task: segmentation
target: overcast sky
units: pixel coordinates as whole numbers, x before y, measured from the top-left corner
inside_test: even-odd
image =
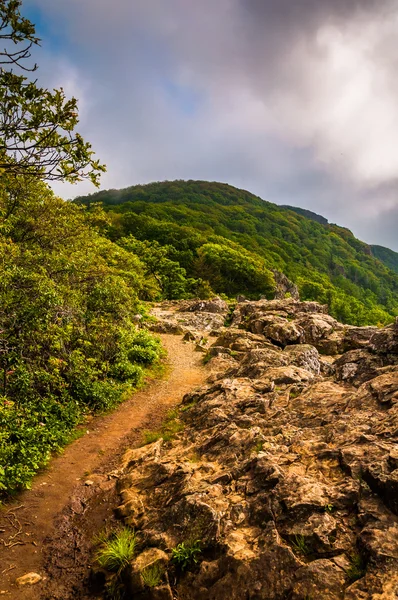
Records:
[[[48,86],[62,86],[80,99],[80,130],[109,169],[102,180],[101,189],[169,179],[200,179],[226,182],[248,190],[271,202],[301,206],[321,213],[331,221],[351,228],[360,239],[398,249],[398,0],[179,0],[25,0],[24,5],[42,37],[42,48],[34,54],[40,66],[39,81]],[[76,186],[57,186],[56,191],[66,198],[95,190],[87,183]]]

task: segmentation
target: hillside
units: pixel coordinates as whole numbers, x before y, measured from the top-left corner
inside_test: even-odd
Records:
[[[369,246],[354,237],[350,230],[330,224],[321,224],[294,211],[265,201],[250,193],[225,184],[196,181],[175,181],[155,183],[118,190],[108,190],[75,200],[83,205],[101,202],[112,220],[106,234],[127,249],[134,251],[147,266],[148,287],[152,278],[161,285],[163,297],[180,298],[196,295],[207,297],[213,292],[234,296],[240,293],[254,299],[262,295],[273,297],[275,285],[273,270],[281,271],[298,286],[301,298],[329,304],[331,314],[341,321],[358,325],[390,322],[398,312],[398,275],[373,256]]]
[[[385,264],[390,269],[398,273],[398,253],[388,248],[377,245],[369,245],[373,256]],[[329,223],[328,219],[312,211],[298,207],[286,205],[282,205],[282,208],[285,208],[295,212],[300,215],[324,225],[328,225]]]
[[[372,254],[389,268],[397,273],[398,273],[398,253],[393,251],[388,248],[376,245],[372,245],[371,248]]]
[[[324,217],[312,211],[298,207],[287,205],[283,205],[280,207],[285,208],[291,210],[295,212],[300,215],[324,225],[328,225],[328,220]]]

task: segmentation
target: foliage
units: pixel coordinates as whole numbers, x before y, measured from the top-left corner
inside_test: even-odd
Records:
[[[99,235],[97,225],[107,219],[100,211],[89,213],[81,207],[58,199],[41,181],[17,177],[0,185],[0,349],[0,491],[9,492],[28,485],[34,473],[48,461],[52,451],[60,449],[69,439],[74,428],[88,412],[109,410],[122,400],[129,391],[142,383],[145,368],[156,362],[161,354],[160,342],[143,330],[137,330],[132,319],[141,310],[138,296],[144,285],[144,268],[138,257]]]
[[[51,91],[38,85],[37,80],[33,81],[20,72],[36,70],[37,65],[26,62],[31,56],[31,48],[41,40],[35,35],[35,27],[30,21],[22,16],[20,10],[22,4],[21,0],[0,0],[0,41],[5,43],[6,47],[0,54],[0,95],[0,174],[29,175],[49,180],[63,180],[75,182],[87,177],[97,186],[100,174],[105,171],[105,167],[95,158],[90,143],[85,142],[81,135],[75,131],[78,121],[77,99],[73,98],[68,99],[62,88]]]
[[[376,245],[372,245],[371,248],[372,254],[389,268],[397,273],[398,273],[398,253],[393,251],[388,248]]]
[[[96,554],[95,559],[98,564],[109,571],[119,573],[128,565],[135,555],[137,547],[137,538],[135,532],[126,527],[112,535],[105,541],[101,545]]]
[[[172,560],[177,567],[184,571],[191,567],[193,563],[198,563],[201,552],[201,545],[200,540],[196,540],[191,542],[182,542],[172,549]]]
[[[302,300],[314,300],[329,304],[330,313],[341,321],[357,325],[389,323],[398,313],[398,275],[373,256],[371,248],[355,238],[349,230],[327,223],[265,201],[242,190],[223,184],[194,181],[174,181],[100,192],[76,201],[93,208],[96,203],[102,203],[112,221],[105,234],[124,247],[140,253],[148,272],[152,267],[153,277],[160,281],[158,288],[160,297],[187,297],[191,294],[200,296],[207,285],[207,292],[226,293],[230,296],[243,294],[250,298],[271,297],[273,293],[273,269],[279,270],[297,284]],[[167,286],[169,279],[174,283],[172,291]],[[152,258],[144,259],[146,252],[153,253]],[[174,277],[167,275],[167,266]],[[158,255],[159,271],[155,269]]]
[[[164,567],[159,563],[154,563],[156,564],[150,565],[141,571],[141,575],[145,585],[150,588],[157,587],[161,582],[164,575],[165,571]]]

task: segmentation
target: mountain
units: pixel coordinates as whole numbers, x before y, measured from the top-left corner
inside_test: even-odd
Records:
[[[398,273],[398,253],[388,248],[377,245],[370,245],[370,249],[373,255],[382,262],[389,268],[397,273]],[[312,211],[298,207],[286,205],[282,205],[282,207],[293,211],[311,220],[315,221],[324,225],[328,225],[329,223],[328,219]]]
[[[296,213],[297,209],[278,206],[248,192],[223,183],[179,180],[140,185],[118,190],[102,191],[89,196],[77,198],[75,202],[88,206],[101,202],[111,219],[105,235],[133,252],[147,265],[148,286],[153,279],[160,285],[164,297],[184,298],[194,295],[205,297],[214,292],[232,297],[239,293],[251,298],[272,297],[275,289],[274,270],[281,272],[297,285],[302,300],[315,300],[329,305],[330,313],[340,321],[359,325],[391,322],[398,313],[398,274],[374,256],[369,245],[355,238],[350,230]]]
[[[298,207],[296,207],[288,205],[282,205],[282,208],[285,208],[293,211],[307,218],[317,222],[324,225],[328,225],[328,219],[312,211]]]
[[[388,248],[382,246],[374,245],[370,245],[372,254],[392,270],[398,273],[398,253]]]

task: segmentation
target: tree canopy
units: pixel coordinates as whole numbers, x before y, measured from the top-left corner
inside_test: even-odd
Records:
[[[40,42],[35,32],[35,25],[21,15],[21,0],[0,0],[0,40],[5,46],[0,53],[0,173],[6,174],[34,176],[47,180],[61,180],[73,182],[88,178],[97,186],[100,174],[105,171],[105,167],[96,159],[90,143],[85,141],[75,129],[79,121],[77,102],[75,98],[67,98],[62,88],[57,90],[49,90],[39,86],[38,82],[25,72],[35,72],[38,66],[30,61],[32,48]]]

